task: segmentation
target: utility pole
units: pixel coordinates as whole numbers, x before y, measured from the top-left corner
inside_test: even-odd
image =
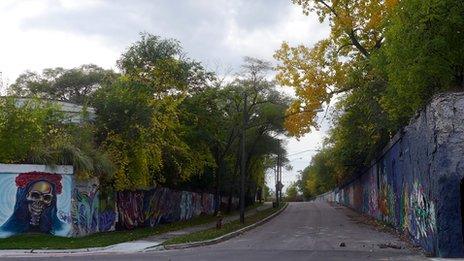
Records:
[[[282,167],[283,163],[281,162],[283,161],[282,158],[283,157],[281,153],[280,155],[280,159],[279,170],[279,195],[280,199],[279,197],[279,202],[282,202],[282,190],[283,186],[282,181]]]
[[[280,150],[280,139],[279,142],[279,151],[277,155],[276,172],[276,207],[278,207],[280,203],[281,197],[281,180],[282,162],[282,158]]]
[[[276,207],[278,207],[279,203],[279,171],[280,153],[278,153],[277,156],[275,179],[275,189],[276,203]]]
[[[240,195],[240,221],[243,225],[245,222],[245,182],[246,174],[245,176],[246,168],[246,139],[246,131],[248,118],[247,105],[247,95],[248,94],[244,93],[244,97],[243,118],[241,144],[241,164]]]

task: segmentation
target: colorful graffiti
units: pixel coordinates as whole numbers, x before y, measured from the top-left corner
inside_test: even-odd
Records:
[[[446,93],[438,95],[401,130],[396,134],[382,150],[374,162],[363,172],[358,174],[349,182],[315,200],[324,200],[335,201],[360,211],[374,218],[387,222],[392,226],[404,232],[414,244],[421,246],[430,255],[437,255],[443,257],[464,257],[464,184],[464,162],[462,157],[464,150],[464,131],[462,122],[464,118],[464,92],[457,93]],[[358,197],[362,199],[361,204]]]
[[[16,234],[30,232],[37,232],[51,234],[59,236],[71,236],[70,204],[72,185],[72,180],[70,175],[63,175],[37,171],[32,171],[23,173],[10,173],[0,172],[0,238],[8,237]]]
[[[430,183],[428,175],[424,175],[415,168],[411,168],[411,163],[400,159],[401,152],[399,144],[394,144],[389,153],[385,155],[367,171],[357,179],[349,183],[334,191],[334,199],[339,203],[358,210],[377,219],[384,221],[408,234],[414,243],[422,246],[428,252],[433,254],[436,250],[436,236],[437,232],[436,209],[435,201],[431,198]],[[405,151],[411,148],[405,146]],[[403,173],[409,173],[409,175],[400,175]]]
[[[409,216],[411,220],[413,220],[416,225],[416,229],[414,231],[410,225],[409,229],[410,233],[414,235],[416,239],[425,238],[429,237],[434,235],[436,231],[435,206],[434,202],[429,200],[429,197],[425,195],[425,191],[423,187],[418,181],[414,181],[413,188],[410,198],[410,214]]]
[[[387,180],[387,176],[383,174],[380,180],[380,188],[378,196],[378,209],[380,213],[380,218],[384,221],[393,225],[396,223],[395,216],[395,204],[396,200],[392,187]]]
[[[94,181],[87,182],[76,182],[73,193],[74,203],[72,210],[73,228],[73,232],[75,236],[82,236],[98,232],[99,220],[99,211],[98,207],[99,203],[98,188],[98,182]]]
[[[147,191],[139,191],[133,192],[127,191],[118,193],[117,198],[118,220],[117,225],[119,229],[133,229],[137,227],[153,227],[161,224],[170,223],[183,220],[187,220],[203,214],[210,214],[214,213],[214,195],[210,194],[205,194],[183,191],[178,191],[165,188],[157,188]]]
[[[86,181],[76,181],[73,192],[73,206],[72,210],[73,236],[83,236],[99,232],[106,232],[115,230],[116,215],[115,203],[113,193],[106,193],[102,195],[99,190],[99,183],[97,179],[93,179]]]
[[[8,237],[19,233],[34,232],[48,233],[59,236],[73,236],[78,237],[100,232],[111,231],[117,229],[133,229],[137,227],[152,227],[162,224],[185,220],[204,214],[213,214],[215,210],[214,195],[205,193],[198,193],[174,190],[166,188],[158,188],[146,191],[104,192],[99,191],[99,184],[97,178],[85,181],[75,181],[72,176],[72,167],[69,167],[66,174],[56,174],[30,171],[22,173],[2,172],[0,167],[0,238]],[[231,198],[234,204],[239,201],[235,198]],[[41,169],[47,169],[43,165]],[[226,202],[230,198],[224,198]]]

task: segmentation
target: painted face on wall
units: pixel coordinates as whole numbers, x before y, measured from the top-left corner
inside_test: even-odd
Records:
[[[30,224],[33,226],[38,226],[40,223],[40,218],[45,209],[50,208],[53,198],[53,189],[52,185],[48,182],[44,181],[40,181],[31,186],[27,194],[28,208],[31,217]]]
[[[5,235],[11,235],[28,232],[38,232],[55,234],[60,233],[68,233],[62,230],[65,224],[58,218],[57,196],[63,193],[62,175],[38,172],[29,172],[16,175],[15,182],[17,188],[16,193],[16,198],[13,212],[5,223],[0,226],[0,236]]]

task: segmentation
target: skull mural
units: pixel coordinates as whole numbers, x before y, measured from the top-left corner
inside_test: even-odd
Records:
[[[59,235],[65,235],[69,232],[62,230],[67,225],[58,217],[57,200],[57,196],[61,194],[63,189],[62,176],[55,174],[39,172],[28,172],[19,174],[15,179],[17,189],[16,194],[16,198],[13,212],[6,222],[0,226],[0,236],[5,236],[29,232],[38,232]]]
[[[38,226],[40,222],[40,217],[46,208],[50,207],[53,199],[53,189],[52,185],[48,182],[44,181],[39,181],[34,184],[27,193],[28,209],[31,216],[30,224],[33,226]]]

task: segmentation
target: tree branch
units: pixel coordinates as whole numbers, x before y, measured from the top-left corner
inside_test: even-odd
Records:
[[[328,4],[323,0],[318,0],[317,2],[321,3],[323,5],[331,11],[334,15],[334,16],[338,17],[338,15],[334,8]]]
[[[348,35],[354,46],[367,58],[369,58],[370,55],[368,51],[361,45],[356,36],[355,32],[356,31],[352,29],[351,31],[347,32]]]
[[[377,40],[374,47],[377,51],[378,48],[379,50],[381,46],[382,46],[384,37],[379,37],[381,38]]]

